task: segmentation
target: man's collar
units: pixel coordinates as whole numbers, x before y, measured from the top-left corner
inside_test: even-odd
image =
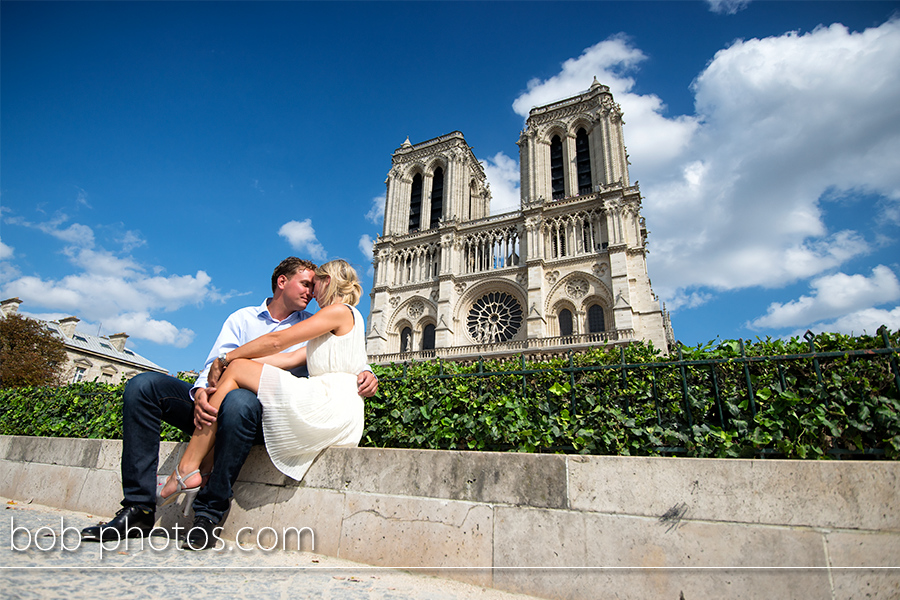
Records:
[[[268,319],[272,319],[271,315],[269,312],[268,307],[269,303],[274,299],[270,297],[265,299],[261,305],[258,310],[258,315],[264,317]]]
[[[262,304],[258,309],[258,316],[266,319],[271,321],[275,321],[282,322],[273,318],[271,314],[268,309],[268,305],[274,299],[269,296]],[[299,315],[305,312],[304,310],[301,310],[293,312],[286,317],[282,321],[289,319],[295,315]]]

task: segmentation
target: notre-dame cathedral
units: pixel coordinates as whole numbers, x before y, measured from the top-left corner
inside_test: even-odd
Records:
[[[537,353],[561,353],[604,344],[646,340],[665,353],[674,339],[669,319],[651,288],[646,262],[646,231],[638,186],[630,184],[621,113],[609,90],[595,80],[589,90],[573,97],[532,109],[519,139],[521,205],[518,211],[491,216],[490,193],[483,168],[459,131],[416,144],[407,141],[394,152],[388,175],[383,233],[374,243],[374,276],[366,348],[372,364],[436,357],[463,359]]]

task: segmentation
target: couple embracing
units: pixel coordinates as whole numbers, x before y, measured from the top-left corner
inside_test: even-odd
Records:
[[[231,500],[233,486],[253,445],[263,442],[276,468],[300,481],[317,455],[328,446],[357,446],[363,431],[363,398],[376,394],[378,382],[366,363],[364,319],[355,307],[363,292],[356,272],[344,260],[335,260],[320,266],[291,256],[280,263],[272,275],[273,296],[258,306],[241,309],[228,317],[194,386],[172,377],[156,373],[140,374],[127,383],[123,396],[122,508],[111,521],[83,529],[82,539],[102,541],[149,535],[155,523],[155,510],[184,496],[185,512],[192,505],[195,517],[183,548],[196,550],[213,547]],[[193,435],[174,471],[165,481],[157,477],[160,426],[163,420]],[[304,309],[314,297],[320,308],[313,316]]]

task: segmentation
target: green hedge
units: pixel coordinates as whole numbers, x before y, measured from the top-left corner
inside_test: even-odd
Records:
[[[380,380],[379,395],[366,401],[366,424],[362,446],[632,455],[672,455],[727,457],[777,456],[791,458],[900,458],[900,394],[895,366],[898,354],[877,354],[869,351],[886,346],[882,337],[822,334],[814,340],[816,353],[853,352],[836,356],[820,355],[817,361],[801,356],[811,350],[806,340],[761,340],[745,345],[732,340],[684,349],[664,358],[649,345],[601,348],[568,357],[539,362],[489,361],[471,365],[437,361],[374,368]],[[98,438],[121,438],[121,386],[85,383],[56,388],[27,388],[0,390],[0,434]],[[182,441],[185,435],[167,425],[162,439]],[[887,341],[895,348],[900,346],[900,332],[893,332]]]
[[[97,382],[84,382],[58,387],[29,387],[0,390],[0,434],[9,435],[113,439],[122,439],[122,394],[125,384],[113,385]],[[162,439],[166,441],[186,441],[189,437],[176,428],[163,423]]]
[[[779,357],[756,362],[741,363],[741,341],[729,341],[681,350],[683,362],[677,366],[678,352],[664,358],[648,346],[610,347],[545,362],[489,361],[467,366],[437,361],[392,366],[381,370],[379,396],[366,402],[365,444],[374,446],[538,452],[570,452],[617,455],[674,455],[724,457],[780,456],[788,458],[867,457],[900,458],[900,400],[897,377],[890,363],[898,354],[867,354],[818,359],[821,383],[813,360],[788,357],[811,352],[807,341],[760,340],[745,346],[743,357]],[[856,351],[885,347],[882,337],[824,334],[815,339],[815,352]],[[892,347],[900,345],[897,331],[889,336]],[[748,374],[753,400],[748,392]]]

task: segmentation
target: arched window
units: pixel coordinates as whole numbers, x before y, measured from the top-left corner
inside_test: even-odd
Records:
[[[572,313],[567,309],[563,309],[558,316],[559,330],[560,336],[569,336],[573,334],[572,319]]]
[[[409,327],[405,327],[401,332],[400,341],[400,352],[402,353],[409,352],[411,347],[411,342],[412,332]]]
[[[422,347],[423,350],[431,350],[435,348],[435,326],[432,324],[427,324],[423,330]]]
[[[580,128],[577,133],[576,138],[576,157],[578,181],[578,194],[586,194],[590,193],[592,189],[591,166],[588,135],[584,128]]]
[[[595,304],[588,309],[588,332],[593,333],[602,332],[606,330],[605,328],[604,315],[602,307]]]
[[[552,197],[554,200],[563,198],[565,194],[563,166],[563,151],[561,139],[557,134],[551,140],[550,152],[551,156],[551,179]]]
[[[438,167],[435,171],[433,176],[431,200],[431,208],[429,228],[434,228],[438,226],[439,222],[443,215],[442,210],[443,189],[444,183],[444,176],[442,168]]]
[[[409,232],[417,231],[420,227],[421,219],[422,185],[422,175],[417,173],[413,179],[410,203],[409,222]]]

